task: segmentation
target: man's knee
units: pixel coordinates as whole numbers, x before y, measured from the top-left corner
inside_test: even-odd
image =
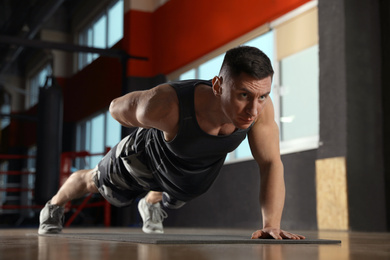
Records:
[[[83,185],[86,192],[93,193],[97,193],[98,191],[94,181],[94,175],[96,171],[95,169],[90,169],[88,170],[80,170],[73,173],[70,177],[70,178],[73,178],[73,181],[80,182],[78,183]]]
[[[87,185],[87,190],[91,193],[97,193],[99,192],[95,182],[95,176],[97,173],[97,168],[90,170],[87,172],[85,177]]]

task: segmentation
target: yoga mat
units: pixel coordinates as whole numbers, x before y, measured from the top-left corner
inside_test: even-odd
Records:
[[[197,235],[189,234],[136,234],[128,233],[130,234],[122,233],[63,233],[55,235],[45,235],[50,236],[79,239],[113,241],[134,243],[153,244],[338,244],[342,242],[338,240],[315,239],[307,238],[303,240],[291,240],[285,239],[281,240],[269,239],[251,239],[246,236],[230,235],[203,235],[195,234]]]

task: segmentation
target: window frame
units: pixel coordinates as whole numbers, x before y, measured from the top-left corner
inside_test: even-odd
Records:
[[[300,152],[317,149],[320,146],[319,131],[317,135],[310,136],[287,141],[280,141],[280,151],[281,155],[282,155]],[[273,58],[274,62],[273,66],[275,72],[273,81],[274,93],[274,98],[275,120],[277,123],[280,130],[281,124],[280,126],[281,110],[280,112],[281,104],[280,96],[281,88],[281,75],[280,62],[277,57],[277,49],[276,45],[277,43],[276,34],[274,34],[274,56]],[[308,11],[318,6],[318,0],[313,0],[295,9],[270,23],[270,28],[275,28],[279,25],[286,22],[291,20]],[[318,113],[320,108],[318,106]]]
[[[25,109],[29,109],[39,103],[39,89],[45,85],[37,85],[37,88],[35,88],[35,82],[33,85],[32,81],[34,80],[38,80],[39,76],[45,69],[50,68],[49,70],[49,74],[47,75],[53,75],[53,64],[48,60],[46,59],[42,61],[32,70],[30,72],[27,76],[27,88],[25,102]],[[36,95],[37,96],[33,98],[37,100],[32,100],[32,91],[37,91]],[[45,78],[45,82],[42,84],[45,84],[46,80]]]
[[[99,159],[100,160],[105,152],[109,145],[109,141],[107,137],[108,133],[108,124],[110,115],[109,110],[103,110],[88,117],[76,123],[75,132],[76,140],[75,147],[75,151],[78,152],[83,151],[87,151],[93,154],[101,152],[91,152],[92,144],[93,130],[92,123],[94,119],[100,116],[103,116],[103,123],[102,121],[103,127],[102,132],[103,138],[103,146],[101,151],[102,155],[98,155]],[[76,158],[74,165],[77,169],[91,168],[97,166],[91,163],[92,158],[88,157],[84,159]],[[119,123],[117,123],[119,130],[119,137],[116,143],[118,143],[121,139],[122,131],[121,127]],[[112,148],[111,146],[108,148]]]
[[[91,47],[94,47],[94,25],[105,15],[105,38],[104,40],[106,49],[113,47],[120,39],[115,43],[109,46],[109,32],[110,28],[109,23],[109,13],[110,9],[114,7],[118,2],[122,2],[122,10],[124,10],[124,0],[115,0],[107,2],[106,1],[98,6],[92,11],[88,17],[83,19],[80,23],[81,25],[76,28],[74,36],[74,41],[79,45]],[[74,64],[75,72],[81,71],[99,57],[99,54],[89,53],[76,53],[75,55]],[[122,23],[125,16],[122,13]],[[92,35],[88,35],[90,30]],[[89,43],[90,38],[93,40]],[[123,37],[123,30],[122,31],[122,39]],[[121,27],[123,28],[123,23]]]

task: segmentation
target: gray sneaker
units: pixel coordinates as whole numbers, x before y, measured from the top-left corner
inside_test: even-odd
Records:
[[[40,224],[38,232],[38,234],[57,234],[61,232],[63,227],[64,217],[64,207],[59,206],[50,204],[50,200],[41,211],[40,214]]]
[[[161,208],[160,203],[152,204],[146,202],[145,198],[144,198],[139,201],[138,207],[140,214],[143,220],[143,229],[142,227],[143,232],[148,233],[164,233],[162,223],[165,218],[167,218],[167,213]]]

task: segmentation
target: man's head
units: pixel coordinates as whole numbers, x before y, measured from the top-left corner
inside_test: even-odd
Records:
[[[240,46],[229,50],[226,52],[223,63],[221,67],[220,75],[226,79],[224,80],[235,79],[243,73],[247,74],[247,75],[256,79],[263,79],[271,76],[271,80],[272,79],[274,72],[269,58],[260,50],[254,47],[246,46]]]
[[[213,77],[213,91],[215,96],[219,101],[224,120],[224,122],[233,124],[238,128],[244,129],[250,126],[258,117],[265,107],[270,94],[273,71],[270,60],[263,52],[256,48],[247,46],[242,46],[230,50],[226,53],[222,67],[219,76]]]

